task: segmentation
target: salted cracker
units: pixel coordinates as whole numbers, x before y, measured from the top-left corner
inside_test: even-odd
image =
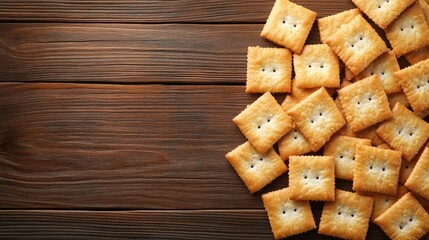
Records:
[[[264,93],[268,91],[272,93],[279,93],[290,92],[291,88],[292,62],[292,54],[290,50],[283,48],[264,48],[256,46],[257,47],[248,47],[247,64],[247,72],[246,93]]]
[[[356,133],[351,129],[349,124],[346,121],[346,123],[341,129],[336,132],[334,136],[339,135],[354,137],[358,137]],[[341,104],[338,97],[334,100],[334,101],[337,107],[341,112],[342,113],[344,118],[345,118],[344,113],[343,113]],[[349,82],[347,81],[343,81],[342,84],[345,82]]]
[[[335,88],[340,86],[340,71],[338,58],[328,45],[324,44],[316,44],[314,45],[305,45],[301,53],[302,54],[293,54],[293,61],[296,85],[299,88],[305,88],[326,87]]]
[[[394,149],[402,152],[404,160],[411,161],[420,149],[426,142],[429,136],[429,124],[417,116],[399,103],[398,102],[392,110],[392,118],[380,124],[376,131],[377,135],[381,138]]]
[[[394,73],[395,78],[400,85],[404,92],[411,106],[416,113],[421,112],[429,108],[429,58],[428,60],[423,61]]]
[[[345,24],[349,23],[352,19],[358,15],[360,15],[360,11],[356,8],[354,9],[348,10],[332,15],[318,19],[318,26],[319,30],[320,38],[323,43],[326,43],[326,39],[332,36],[333,35],[342,28]]]
[[[387,210],[385,212],[375,219],[375,223],[386,233],[388,237],[392,239],[405,240],[417,240],[426,234],[429,230],[429,215],[413,195],[409,192],[402,197]]]
[[[310,10],[300,5],[298,5],[288,0],[276,0],[275,4],[261,33],[260,36],[276,43],[290,49],[295,53],[300,54],[317,15],[316,12]]]
[[[393,109],[393,108],[398,102],[404,106],[406,107],[410,106],[410,105],[406,96],[405,93],[401,91],[402,92],[399,92],[391,94],[388,95],[388,99],[390,108]]]
[[[335,199],[335,162],[334,157],[330,156],[289,156],[289,180],[290,198],[295,200],[332,201]]]
[[[335,192],[335,202],[325,202],[323,209],[320,223],[318,233],[335,237],[346,239],[361,240],[365,239],[368,230],[369,222],[373,206],[373,200],[371,197],[337,189]]]
[[[370,146],[357,146],[356,151],[356,156],[353,183],[353,189],[354,191],[382,193],[392,195],[396,195],[401,163],[401,159],[402,153],[399,151],[378,148]]]
[[[366,139],[351,137],[346,136],[336,135],[329,140],[325,145],[324,150],[324,156],[333,156],[335,160],[335,174],[336,178],[344,179],[349,180],[353,180],[354,171],[355,159],[356,148],[358,145],[371,146],[371,139]]]
[[[407,53],[411,52],[429,45],[429,28],[426,22],[423,12],[418,4],[414,4],[407,9],[395,20],[385,29],[386,35],[397,57],[399,57]]]
[[[304,137],[300,131],[295,128],[293,128],[278,141],[278,147],[280,155],[283,160],[288,160],[289,156],[296,155],[300,155],[305,154],[311,152],[311,148],[309,143]],[[281,106],[285,112],[286,112],[298,103],[299,101],[289,95],[285,99]]]
[[[429,59],[429,46],[427,46],[411,52],[404,55],[405,59],[412,65],[424,60]]]
[[[336,106],[335,103],[326,90],[322,87],[300,102],[288,111],[287,113],[292,119],[298,129],[304,136],[310,144],[312,151],[317,151],[326,143],[333,134],[344,126],[346,122],[340,111]]]
[[[316,228],[310,205],[308,201],[294,201],[289,198],[291,193],[290,188],[286,188],[268,193],[262,195],[263,203],[268,216],[273,234],[275,239],[279,239],[305,232]]]
[[[238,127],[244,135],[259,153],[263,153],[273,146],[273,144],[279,140],[282,136],[292,129],[293,125],[292,121],[277,102],[275,98],[268,92],[267,92],[256,100],[256,101],[249,106],[233,119],[233,121]]]
[[[414,159],[410,161],[406,161],[404,158],[402,161],[400,172],[399,182],[404,185],[413,170],[416,164],[418,159]]]
[[[258,153],[248,141],[230,152],[226,154],[226,159],[228,160],[247,187],[250,192],[253,193],[260,190],[282,174],[288,170],[286,166],[278,154],[272,148],[263,154]]]
[[[389,51],[381,55],[376,59],[366,68],[359,74],[355,78],[356,80],[360,80],[376,74],[378,77],[386,94],[397,93],[403,91],[397,82],[395,77],[393,73],[400,70],[400,67],[393,51]]]
[[[385,43],[377,33],[365,19],[360,15],[358,15],[330,37],[326,39],[326,42],[354,74],[358,74],[368,66],[373,61],[384,52],[389,51]]]
[[[344,114],[352,130],[356,132],[364,129],[368,127],[391,117],[391,112],[387,98],[387,97],[379,80],[377,75],[373,75],[365,79],[356,82],[339,90],[338,93]]]
[[[377,129],[380,123],[371,126],[363,130],[356,133],[357,137],[369,139],[371,139],[372,144],[373,146],[377,146],[382,144],[385,143],[376,133],[376,129]]]
[[[398,1],[392,0],[352,0],[354,4],[372,20],[381,28],[384,29],[405,10],[408,6],[412,4],[415,0],[402,0]]]
[[[406,187],[415,192],[421,196],[429,200],[429,148],[425,148],[425,149],[418,160],[415,166],[405,184]]]

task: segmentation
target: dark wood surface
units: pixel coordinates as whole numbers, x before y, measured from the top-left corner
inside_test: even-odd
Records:
[[[244,94],[247,45],[276,46],[258,37],[274,1],[214,0],[147,1],[127,0],[122,1],[32,0],[2,0],[0,7],[0,239],[115,239],[122,238],[157,239],[272,239],[269,223],[260,198],[261,193],[287,187],[287,173],[257,194],[251,195],[223,156],[245,140],[230,120],[259,96]],[[297,1],[324,16],[354,7],[350,0]],[[372,223],[368,233],[368,239],[386,239],[385,235]],[[292,239],[331,239],[313,231]],[[312,203],[315,217],[319,222],[322,203]],[[319,38],[315,27],[311,32],[308,43],[317,43]],[[338,180],[338,188],[349,189],[350,183]],[[277,100],[282,101],[285,96],[279,95]]]

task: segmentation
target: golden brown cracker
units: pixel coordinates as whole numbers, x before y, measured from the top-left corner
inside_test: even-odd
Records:
[[[336,189],[335,194],[335,202],[325,202],[323,209],[320,223],[318,233],[335,237],[346,239],[361,240],[365,239],[368,230],[369,222],[373,206],[373,198],[350,192]]]
[[[326,39],[332,36],[346,24],[349,23],[352,19],[358,15],[360,15],[360,11],[356,8],[354,9],[348,10],[332,15],[318,19],[318,25],[320,36],[321,41],[326,44]]]
[[[294,122],[299,130],[304,136],[310,144],[313,151],[319,150],[329,139],[333,134],[344,126],[346,122],[341,113],[336,106],[335,103],[324,88],[321,88],[303,100],[292,108],[287,112]]]
[[[279,93],[290,92],[291,88],[292,62],[292,54],[290,50],[282,48],[262,48],[257,46],[255,47],[248,47],[247,64],[247,72],[246,93],[264,93],[268,91],[272,93]]]
[[[425,148],[425,149],[418,160],[416,164],[405,184],[406,187],[414,192],[418,193],[421,196],[429,200],[429,148]]]
[[[368,127],[391,117],[391,112],[387,98],[387,97],[379,80],[377,75],[372,75],[372,76],[354,83],[339,90],[338,93],[344,114],[352,130],[356,132],[364,129]]]
[[[273,144],[279,140],[282,136],[292,129],[293,125],[292,121],[277,102],[275,98],[268,92],[267,92],[250,105],[232,120],[238,127],[244,135],[259,153],[263,153],[273,146]]]
[[[316,18],[317,13],[287,0],[276,0],[274,6],[260,35],[260,36],[276,43],[290,49],[295,53],[300,54],[309,33]]]
[[[286,188],[262,195],[263,204],[267,212],[273,234],[275,239],[279,239],[305,232],[316,228],[310,205],[308,201],[294,201],[289,198],[291,193],[290,188]]]

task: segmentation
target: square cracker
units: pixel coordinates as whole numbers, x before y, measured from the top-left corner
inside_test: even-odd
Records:
[[[291,193],[290,188],[285,188],[283,189],[267,193],[262,196],[263,203],[268,216],[273,234],[275,239],[279,239],[305,232],[316,228],[310,205],[308,201],[294,201],[289,198]]]
[[[295,73],[296,86],[300,88],[331,87],[332,88],[340,86],[340,77],[339,62],[338,58],[328,45],[324,44],[316,44],[314,45],[305,45],[300,55],[296,54],[293,55],[293,62]]]
[[[352,0],[354,4],[372,20],[381,28],[384,29],[405,10],[408,6],[412,4],[415,0],[402,0],[398,1],[392,0]]]
[[[423,111],[429,108],[429,58],[428,60],[423,61],[394,73],[396,79],[402,88],[410,104],[414,111],[418,113]]]
[[[256,100],[256,101],[249,106],[233,119],[234,122],[249,141],[259,153],[264,153],[276,142],[293,127],[292,121],[277,102],[275,98],[268,92],[267,92]]]
[[[258,191],[282,174],[288,169],[278,154],[272,148],[262,155],[258,153],[248,141],[225,155],[227,160],[228,160],[247,187],[250,192],[253,193]]]
[[[287,113],[292,119],[296,125],[298,129],[304,136],[310,144],[312,151],[317,151],[326,143],[333,134],[344,126],[346,122],[333,100],[329,95],[326,90],[322,87],[289,110]]]
[[[406,187],[420,195],[425,198],[429,200],[429,148],[425,148],[425,149],[418,160],[411,174],[407,180],[405,184]]]
[[[274,6],[260,35],[260,36],[276,43],[290,49],[295,53],[300,54],[317,15],[315,12],[287,0],[276,0]]]
[[[401,104],[406,107],[409,107],[410,105],[406,96],[403,91],[400,92],[391,94],[388,95],[388,99],[391,110],[398,102]]]
[[[357,193],[354,193],[337,189],[335,192],[335,202],[325,202],[323,209],[320,223],[318,233],[340,238],[358,240],[365,239],[368,230],[369,222],[373,206],[373,199],[370,197],[361,195]]]
[[[355,77],[357,81],[368,77],[375,74],[377,75],[379,79],[386,94],[397,93],[403,91],[397,82],[393,73],[400,70],[400,67],[393,51],[390,51],[383,54],[373,61],[368,67]]]
[[[357,137],[369,139],[371,139],[372,144],[373,146],[377,146],[382,144],[385,143],[376,133],[376,129],[378,128],[379,124],[375,124],[375,125],[369,127],[363,130],[356,133]]]
[[[335,195],[335,159],[331,156],[290,156],[289,161],[289,180],[290,198],[294,200],[303,200],[326,201],[334,201]]]
[[[421,48],[412,52],[408,53],[404,55],[405,59],[412,65],[424,60],[429,59],[429,46],[425,46],[427,47]]]
[[[429,135],[429,124],[417,116],[399,103],[398,102],[392,110],[392,118],[382,123],[376,131],[377,135],[380,137],[394,149],[402,152],[405,160],[411,161],[428,139]]]
[[[375,223],[380,226],[383,231],[392,239],[416,240],[425,235],[429,230],[429,215],[412,194],[409,192],[402,197],[395,203],[386,211],[381,215],[375,219]]]
[[[385,29],[386,35],[397,57],[401,56],[405,54],[424,47],[429,44],[429,28],[426,22],[425,17],[419,5],[418,4],[414,4],[403,12],[399,17],[395,20]]]
[[[351,71],[349,68],[345,67],[345,78],[347,81],[351,81],[355,76],[356,75],[352,72]]]
[[[363,146],[359,145],[356,150],[356,154],[353,183],[353,190],[357,191],[382,193],[392,195],[396,195],[401,164],[401,160],[402,153],[399,151],[378,148],[370,146]]]
[[[291,88],[292,62],[292,54],[290,50],[282,48],[263,48],[256,46],[258,47],[248,47],[247,64],[247,74],[246,93],[264,93],[268,91],[272,93],[286,92],[290,92]]]
[[[330,37],[326,39],[326,42],[334,51],[354,74],[358,74],[363,70],[374,60],[384,52],[389,51],[385,43],[377,33],[365,19],[361,15],[357,15],[353,20],[346,24],[338,31]]]
[[[326,39],[333,35],[339,30],[346,24],[350,22],[352,19],[358,15],[360,15],[360,11],[356,8],[354,9],[348,10],[332,15],[318,19],[318,25],[320,36],[321,42],[326,43]]]
[[[289,156],[296,155],[300,155],[305,154],[311,152],[311,148],[309,143],[304,137],[300,131],[294,128],[281,138],[278,142],[278,147],[280,155],[283,160],[288,160]],[[286,112],[298,103],[299,101],[289,95],[288,95],[282,104],[282,109]]]
[[[346,123],[340,130],[336,132],[334,136],[339,135],[354,137],[358,137],[356,133],[353,131],[351,129],[348,123],[346,121]],[[344,113],[343,113],[341,104],[338,97],[334,100],[334,101],[338,109],[340,110],[344,118]],[[347,81],[343,81],[342,84],[346,82]]]
[[[374,220],[388,209],[404,195],[409,192],[408,189],[401,185],[399,185],[398,188],[396,195],[391,195],[375,193],[363,193],[366,195],[371,196],[374,200],[373,211],[371,217],[371,221],[375,222],[374,221]]]
[[[377,75],[373,75],[365,79],[356,82],[339,90],[338,93],[344,114],[352,130],[356,132],[364,129],[368,127],[391,117],[391,112],[387,98],[387,97],[379,80]]]
[[[337,135],[329,140],[329,142],[325,145],[324,150],[324,156],[333,156],[335,160],[335,174],[336,178],[344,179],[349,180],[353,180],[354,173],[355,157],[356,149],[357,145],[371,146],[371,139],[366,139],[344,136]]]
[[[402,161],[400,172],[399,182],[404,185],[413,170],[416,164],[418,159],[414,159],[410,161],[406,161],[404,158]]]

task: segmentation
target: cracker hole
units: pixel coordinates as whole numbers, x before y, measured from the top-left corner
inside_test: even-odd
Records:
[[[297,136],[294,136],[295,141],[297,138]]]
[[[287,22],[284,20],[281,22],[284,24]]]
[[[294,212],[297,212],[297,209],[295,207]]]
[[[324,65],[321,65],[320,68],[324,68]]]
[[[271,120],[272,119],[267,119],[267,122],[270,122]]]
[[[258,129],[262,128],[260,127],[262,126],[258,126]]]
[[[383,173],[385,171],[385,167],[383,167],[382,169]]]
[[[373,168],[373,166],[370,166],[371,171]]]
[[[341,212],[338,212],[338,215],[341,215]]]
[[[273,69],[273,72],[276,72],[276,69]]]
[[[370,97],[367,99],[370,101],[373,99]]]
[[[321,111],[319,114],[319,116],[322,116],[323,115]]]
[[[352,161],[355,161],[355,157],[354,158],[353,156]]]
[[[417,89],[420,89],[420,85],[417,85]]]
[[[406,164],[405,169],[409,169],[409,166],[407,165]]]
[[[410,217],[409,222],[412,222],[414,220],[411,218]]]
[[[390,199],[385,199],[386,204],[389,200]]]
[[[414,29],[414,25],[411,25],[411,29]]]
[[[294,130],[295,134],[297,131],[295,128]]]
[[[400,225],[399,227],[402,231],[403,228],[404,227]]]
[[[354,217],[354,214],[351,214],[351,217]]]
[[[382,75],[384,75],[384,72],[381,72]]]
[[[363,40],[363,37],[362,36],[358,39]]]
[[[414,134],[412,132],[408,134],[411,136]]]
[[[283,212],[281,213],[285,214],[287,212],[283,210]]]
[[[251,165],[251,168],[254,168],[254,165]]]
[[[304,176],[304,179],[307,179],[307,176]]]
[[[298,26],[295,24],[292,26],[296,28]]]
[[[260,161],[263,161],[263,158],[260,158]]]
[[[314,121],[312,120],[309,122],[314,123]]]
[[[360,105],[360,102],[358,100],[357,104]]]
[[[381,5],[378,5],[379,10],[381,7]]]
[[[399,129],[398,134],[401,134],[402,131],[400,130]]]
[[[308,65],[309,68],[311,68],[311,65]]]
[[[372,71],[370,75],[373,75],[375,73],[373,72]]]
[[[265,69],[263,67],[262,71],[265,72]]]
[[[405,29],[402,28],[399,30],[403,31]]]
[[[316,178],[318,181],[319,177],[319,176],[317,176]]]
[[[351,47],[354,47],[354,44],[352,44]]]
[[[342,159],[343,157],[341,154],[340,158]]]

